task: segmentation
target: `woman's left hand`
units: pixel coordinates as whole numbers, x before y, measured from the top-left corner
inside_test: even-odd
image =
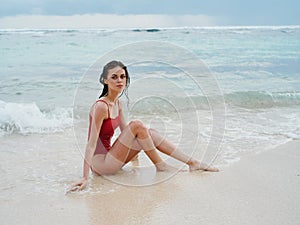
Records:
[[[85,179],[85,178],[81,180],[74,183],[67,189],[66,194],[70,192],[79,191],[80,191],[86,188],[88,184],[88,179]]]

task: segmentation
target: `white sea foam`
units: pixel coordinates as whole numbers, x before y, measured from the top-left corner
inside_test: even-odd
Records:
[[[73,122],[72,109],[70,108],[56,108],[52,110],[47,112],[42,110],[38,107],[36,103],[17,103],[0,101],[0,137],[6,135],[13,133],[27,134],[32,133],[47,133],[63,131],[64,128],[72,126]]]

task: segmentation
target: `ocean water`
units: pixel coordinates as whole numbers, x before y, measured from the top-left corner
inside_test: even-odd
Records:
[[[98,82],[98,77],[105,60],[109,61],[109,56],[116,56],[110,59],[121,59],[127,62],[126,57],[130,58],[128,67],[131,77],[131,85],[129,89],[129,100],[122,95],[124,107],[127,111],[128,119],[140,118],[148,125],[157,129],[184,150],[188,152],[192,147],[206,147],[213,135],[217,134],[218,144],[213,151],[211,158],[218,165],[227,165],[246,154],[264,151],[291,140],[300,138],[300,26],[292,27],[226,27],[159,29],[107,30],[0,30],[0,137],[2,158],[8,159],[9,164],[1,166],[1,172],[9,185],[3,185],[8,189],[13,188],[15,182],[7,176],[12,159],[19,161],[18,154],[40,162],[39,169],[28,170],[24,172],[27,180],[44,179],[54,187],[56,181],[61,182],[61,186],[81,173],[81,162],[86,140],[87,122],[89,107],[94,102],[102,88]],[[204,68],[216,81],[213,85],[218,92],[217,100],[223,103],[224,109],[219,117],[214,116],[205,88],[205,84],[181,69],[186,67],[183,55],[168,48],[151,48],[146,44],[152,43],[168,43],[190,53],[204,64],[193,64],[193,71],[201,77]],[[53,153],[61,156],[53,159],[55,163],[63,158],[64,162],[59,164],[61,170],[69,168],[71,172],[42,175],[49,159],[42,157]],[[152,49],[153,61],[138,61],[139,57],[150,53]],[[214,131],[212,124],[217,120],[221,122],[220,132]],[[146,47],[130,51],[129,46],[136,44]],[[69,159],[71,153],[78,161]],[[178,63],[173,65],[168,62]]]

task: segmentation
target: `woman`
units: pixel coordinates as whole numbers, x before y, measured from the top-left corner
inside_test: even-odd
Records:
[[[154,164],[158,171],[169,170],[174,169],[163,161],[157,152],[156,148],[163,153],[169,155],[178,160],[185,163],[189,166],[190,171],[201,170],[217,172],[218,168],[210,167],[176,149],[175,145],[166,140],[154,129],[147,129],[142,122],[136,120],[126,124],[125,118],[123,113],[121,101],[119,99],[120,95],[127,91],[130,82],[130,78],[127,69],[124,64],[118,61],[112,61],[104,66],[103,71],[100,77],[100,83],[104,85],[103,91],[99,98],[99,100],[95,102],[91,108],[89,116],[89,127],[88,142],[86,147],[83,170],[83,179],[75,183],[71,186],[70,190],[76,189],[81,190],[85,188],[88,182],[90,168],[96,175],[105,175],[114,174],[135,157],[142,149]],[[112,146],[110,142],[115,130],[119,126],[121,133]]]

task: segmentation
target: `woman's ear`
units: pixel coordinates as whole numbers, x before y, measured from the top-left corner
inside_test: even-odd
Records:
[[[107,79],[102,80],[104,81],[104,84],[108,84]]]

